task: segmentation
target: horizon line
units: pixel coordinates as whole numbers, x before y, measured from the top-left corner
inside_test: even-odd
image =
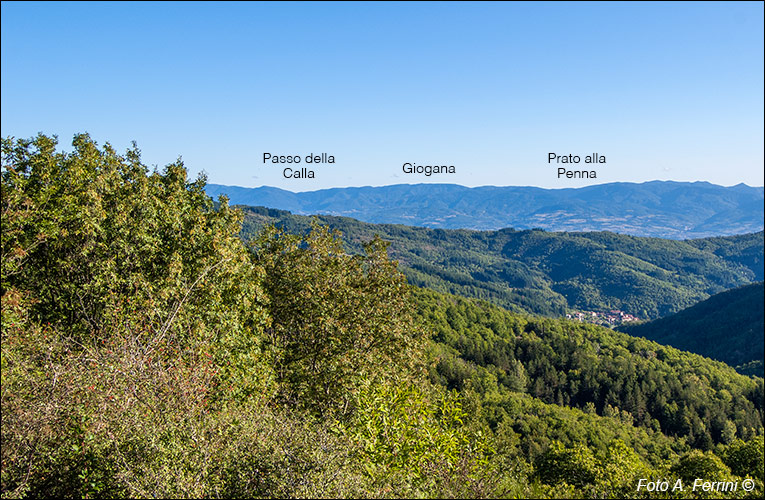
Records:
[[[656,179],[652,180],[639,182],[631,181],[617,181],[594,184],[586,186],[570,187],[549,188],[537,186],[525,185],[489,185],[469,186],[453,183],[430,183],[426,182],[418,183],[404,183],[390,184],[374,186],[370,185],[356,186],[343,186],[296,191],[268,185],[252,186],[246,186],[208,182],[205,184],[226,187],[232,187],[244,189],[251,189],[270,188],[295,194],[302,193],[312,193],[337,189],[353,189],[376,188],[394,187],[403,186],[421,186],[425,185],[442,186],[455,186],[467,189],[496,188],[530,188],[546,190],[584,189],[617,184],[628,184],[639,185],[651,183],[706,184],[713,186],[728,188],[742,186],[754,189],[765,189],[765,186],[751,186],[742,181],[736,184],[728,185],[717,184],[707,181],[698,180],[696,181],[687,181],[665,180]]]

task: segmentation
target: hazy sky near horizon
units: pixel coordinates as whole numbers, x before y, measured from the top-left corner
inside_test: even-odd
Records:
[[[181,156],[192,175],[205,170],[210,182],[251,187],[269,185],[298,192],[333,187],[430,182],[482,185],[525,185],[560,188],[624,181],[670,180],[763,186],[763,2],[644,3],[204,3],[104,3],[2,2],[1,136],[58,135],[62,150],[71,150],[72,135],[87,131],[100,145],[107,141],[122,152],[135,140],[146,164],[162,167]],[[301,156],[324,153],[334,156],[336,163],[313,166],[314,179],[283,178],[283,165],[263,164],[263,154]],[[558,165],[548,163],[549,153],[579,155],[582,163],[568,168],[597,171],[597,180],[557,178]],[[406,162],[422,165],[455,165],[455,174],[405,174],[401,167]],[[606,156],[606,164],[584,165],[586,154]]]

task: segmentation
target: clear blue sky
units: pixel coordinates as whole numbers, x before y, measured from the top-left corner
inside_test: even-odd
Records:
[[[272,185],[296,191],[334,187],[446,181],[465,185],[529,185],[560,188],[608,182],[663,179],[763,186],[763,3],[307,3],[38,3],[2,2],[2,136],[30,137],[39,132],[58,135],[63,149],[70,150],[73,134],[86,131],[101,144],[107,141],[123,152],[135,139],[147,164],[162,166],[181,156],[192,174],[206,170],[210,182],[246,186]],[[336,164],[314,168],[316,179],[284,179],[280,167],[262,164],[262,153],[301,155],[324,152],[335,155]],[[546,163],[549,153],[606,155],[607,163],[597,167],[597,180],[557,179],[557,167]],[[455,165],[457,174],[426,177],[403,174],[402,163]]]

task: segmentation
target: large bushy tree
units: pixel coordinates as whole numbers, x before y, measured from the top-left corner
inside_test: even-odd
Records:
[[[173,468],[195,470],[204,457],[190,452],[203,436],[209,413],[234,401],[268,393],[271,376],[258,345],[269,319],[260,282],[263,275],[238,237],[242,217],[222,200],[218,208],[204,192],[204,177],[191,182],[181,161],[153,173],[142,163],[136,146],[121,155],[108,145],[100,147],[86,134],[74,137],[72,153],[58,152],[56,139],[42,135],[30,140],[2,139],[2,424],[3,494],[116,494],[132,483],[136,492],[164,491],[156,485],[167,479]],[[164,492],[183,494],[184,489]]]
[[[255,243],[256,262],[266,270],[263,285],[269,298],[272,323],[267,330],[270,352],[283,399],[289,403],[321,413],[329,409],[347,411],[352,392],[363,379],[384,377],[390,375],[405,377],[411,373],[415,344],[408,293],[404,277],[387,255],[385,242],[377,238],[365,245],[365,255],[351,255],[345,252],[339,236],[325,227],[315,226],[307,236],[292,235],[271,227],[266,229]]]

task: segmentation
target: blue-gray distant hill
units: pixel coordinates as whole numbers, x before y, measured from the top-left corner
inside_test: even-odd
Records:
[[[540,228],[551,231],[610,231],[623,234],[678,239],[683,239],[742,234],[762,231],[765,224],[763,188],[740,184],[728,187],[702,182],[651,181],[643,183],[612,183],[579,188],[547,189],[532,187],[497,187],[491,186],[471,188],[449,184],[405,184],[375,187],[336,188],[296,193],[272,187],[247,188],[209,184],[206,192],[215,199],[221,194],[228,195],[231,204],[272,207],[304,215],[320,214],[345,216],[372,223],[393,223],[434,228],[492,230],[511,227],[518,229]]]

